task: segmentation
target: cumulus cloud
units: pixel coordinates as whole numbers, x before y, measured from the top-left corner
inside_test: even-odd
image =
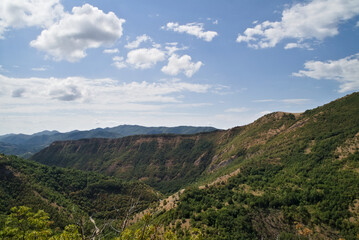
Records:
[[[0,0],[0,38],[4,38],[4,33],[10,28],[19,28],[36,26],[39,27],[48,27],[57,21],[62,17],[64,13],[63,8],[59,0]]]
[[[101,10],[88,4],[86,4],[80,7],[74,7],[72,10],[72,14],[67,13],[62,17],[60,21],[52,25],[48,28],[42,31],[40,35],[35,40],[30,43],[31,46],[45,52],[51,56],[56,60],[66,60],[72,62],[78,61],[86,56],[86,49],[91,48],[97,48],[101,46],[109,46],[122,36],[122,24],[126,21],[123,19],[119,19],[113,12],[105,13]]]
[[[340,82],[339,92],[344,92],[356,90],[359,90],[359,53],[337,60],[330,60],[325,62],[319,61],[309,61],[304,64],[305,70],[301,70],[293,75],[299,77],[308,77],[316,79],[321,79],[334,80]]]
[[[137,36],[135,41],[129,42],[129,43],[125,45],[125,48],[131,49],[138,48],[141,43],[144,42],[148,41],[152,41],[152,39],[148,36],[145,34],[144,34],[140,36]]]
[[[129,52],[128,51],[126,62],[135,68],[140,69],[147,69],[152,67],[158,62],[164,61],[166,56],[164,52],[159,49],[155,48],[148,48],[150,49],[144,48],[139,48],[141,49],[136,49]]]
[[[179,23],[170,22],[166,24],[168,25],[162,27],[162,29],[175,31],[173,32],[186,33],[195,36],[198,38],[208,42],[212,41],[212,39],[218,35],[218,33],[214,31],[204,31],[204,27],[203,29],[204,24],[202,23],[189,23],[184,25],[180,25]]]
[[[63,79],[51,78],[11,78],[0,74],[0,82],[4,89],[5,94],[7,92],[11,93],[11,97],[16,98],[21,98],[26,99],[24,103],[28,103],[29,99],[37,100],[41,101],[54,99],[55,100],[66,101],[83,100],[90,95],[88,95],[88,88],[85,83],[84,79],[76,77],[72,77]]]
[[[184,55],[180,57],[178,55],[174,54],[168,59],[168,64],[161,69],[165,74],[172,75],[172,76],[177,75],[182,72],[188,77],[192,77],[192,75],[198,71],[203,64],[201,61],[195,62],[197,63],[191,62],[191,57],[188,55]]]
[[[285,39],[293,39],[297,40],[298,45],[296,46],[292,44],[286,46],[286,50],[293,47],[306,47],[301,43],[306,40],[318,40],[320,41],[328,37],[332,37],[339,34],[338,25],[345,21],[350,19],[359,14],[359,1],[355,0],[314,0],[308,3],[299,3],[283,11],[281,21],[277,21],[273,22],[269,21],[265,21],[251,28],[247,28],[243,34],[239,34],[237,38],[237,42],[246,42],[250,48],[264,48],[275,47],[277,44]]]
[[[102,52],[108,54],[112,54],[119,53],[119,49],[117,48],[113,48],[115,49],[106,49]]]

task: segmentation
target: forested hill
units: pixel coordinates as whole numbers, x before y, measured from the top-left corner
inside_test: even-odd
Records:
[[[25,157],[29,157],[55,141],[66,140],[75,140],[89,138],[116,138],[133,135],[152,134],[192,134],[202,132],[206,132],[215,131],[216,129],[212,127],[197,127],[189,126],[167,127],[147,127],[135,125],[121,125],[110,128],[100,128],[84,131],[75,130],[70,132],[62,133],[55,131],[44,131],[30,135],[22,134],[9,134],[0,136],[0,153],[11,155],[11,154]]]
[[[160,197],[154,190],[142,183],[138,182],[127,182],[97,173],[93,172],[84,172],[73,169],[64,169],[56,167],[50,167],[31,161],[21,159],[14,156],[8,157],[0,154],[0,227],[2,227],[4,216],[9,213],[11,208],[15,206],[25,205],[35,210],[41,209],[49,213],[51,218],[55,223],[53,227],[63,227],[71,223],[76,224],[83,220],[83,224],[92,225],[89,221],[89,216],[100,221],[106,219],[122,219],[128,211],[134,201],[138,201],[136,207],[133,211],[137,211],[148,207],[150,203],[156,200]]]
[[[210,178],[216,174],[223,173],[229,168],[235,169],[236,167],[249,161],[256,161],[258,165],[267,164],[278,166],[286,165],[286,161],[293,158],[296,153],[300,153],[297,162],[301,162],[301,158],[308,159],[316,156],[319,160],[314,162],[319,165],[323,159],[344,159],[354,152],[352,142],[357,143],[359,128],[359,93],[354,93],[323,106],[300,114],[295,114],[280,112],[269,114],[248,125],[227,130],[191,135],[155,135],[126,137],[119,139],[91,139],[56,142],[33,156],[32,160],[45,164],[96,171],[126,179],[138,179],[164,192],[173,192],[189,184],[205,178]]]
[[[323,106],[297,114],[278,112],[267,115],[248,125],[227,130],[191,135],[164,135],[134,136],[117,139],[89,139],[85,140],[56,142],[34,156],[34,160],[50,165],[57,165],[88,170],[88,174],[99,172],[126,180],[138,179],[165,193],[173,192],[182,188],[186,188],[161,202],[160,206],[147,209],[144,222],[138,224],[138,229],[144,229],[150,225],[152,230],[169,229],[176,234],[177,239],[192,239],[193,233],[198,231],[203,239],[329,239],[359,239],[359,93],[354,93]]]

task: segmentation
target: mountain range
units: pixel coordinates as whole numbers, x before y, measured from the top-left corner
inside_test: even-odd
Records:
[[[50,131],[46,130],[41,132],[30,135],[22,134],[9,134],[0,136],[0,152],[10,155],[18,155],[27,158],[55,141],[71,140],[75,140],[89,138],[118,138],[133,135],[156,134],[192,134],[200,132],[207,132],[217,130],[212,127],[195,127],[189,126],[167,127],[147,127],[135,125],[120,125],[120,126],[109,128],[100,128],[84,131],[75,130],[70,132],[61,133],[57,131]]]

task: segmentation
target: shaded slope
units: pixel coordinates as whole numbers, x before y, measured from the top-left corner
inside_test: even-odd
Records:
[[[189,183],[197,179],[210,163],[213,155],[213,137],[216,133],[209,133],[188,136],[182,135],[156,135],[134,136],[117,139],[86,139],[75,141],[56,142],[32,157],[33,160],[49,165],[77,168],[82,170],[99,171],[107,174],[116,176],[126,180],[139,179],[161,191],[166,192],[172,192]]]

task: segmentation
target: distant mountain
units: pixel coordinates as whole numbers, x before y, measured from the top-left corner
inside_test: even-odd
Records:
[[[168,127],[146,127],[135,125],[120,125],[120,126],[109,128],[100,128],[84,131],[80,131],[76,130],[71,132],[61,133],[57,131],[50,131],[46,130],[41,132],[30,135],[22,134],[9,134],[0,136],[0,152],[9,155],[16,155],[24,157],[28,157],[46,147],[55,141],[73,140],[93,138],[118,138],[126,136],[135,135],[158,134],[192,134],[202,132],[206,132],[215,131],[216,129],[212,127],[194,127],[190,126]]]
[[[158,221],[167,226],[171,225],[180,228],[184,225],[201,229],[206,234],[205,239],[240,239],[357,239],[359,232],[359,93],[354,93],[323,106],[297,114],[278,112],[268,114],[248,125],[227,130],[191,135],[159,135],[131,136],[118,139],[95,139],[55,142],[32,157],[32,160],[46,164],[99,172],[127,180],[139,180],[165,193],[173,192],[187,187],[176,200],[171,199],[166,207],[159,212]]]

